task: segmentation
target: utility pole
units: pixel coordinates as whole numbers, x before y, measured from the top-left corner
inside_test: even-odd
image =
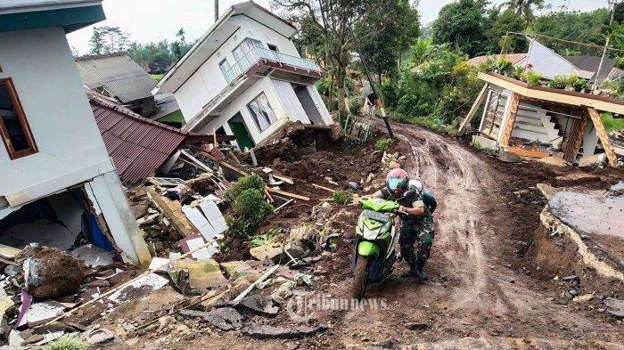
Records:
[[[385,112],[384,104],[382,96],[375,86],[375,83],[371,77],[370,73],[368,69],[365,57],[361,52],[359,48],[358,42],[355,37],[351,29],[350,33],[352,37],[354,44],[356,50],[360,58],[365,74],[370,85],[374,95],[377,97],[377,101],[370,101],[374,102],[380,111],[386,127],[388,131],[388,134],[391,139],[394,139],[394,134],[387,116]]]
[[[598,69],[594,83],[594,90],[598,88],[599,80],[599,74],[604,66],[604,62],[606,58],[607,51],[610,43],[611,35],[611,31],[612,25],[614,21],[614,18],[616,7],[621,0],[608,0],[608,3],[611,10],[611,15],[609,25],[607,32],[607,37]]]
[[[219,0],[213,0],[214,2],[214,16],[215,22],[216,24],[219,18]]]

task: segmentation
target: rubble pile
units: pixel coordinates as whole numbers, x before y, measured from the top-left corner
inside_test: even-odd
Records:
[[[203,145],[181,151],[167,173],[147,179],[144,185],[126,190],[130,206],[153,257],[151,264],[144,270],[123,263],[115,247],[104,249],[89,245],[78,246],[68,253],[47,247],[31,246],[7,261],[1,281],[4,289],[2,329],[4,338],[12,346],[42,345],[64,335],[79,336],[89,343],[124,342],[129,346],[136,337],[167,335],[193,338],[192,329],[209,326],[218,331],[237,331],[246,336],[260,338],[298,338],[321,333],[327,326],[314,318],[298,324],[286,315],[288,301],[314,293],[327,272],[322,263],[330,263],[336,250],[347,247],[341,237],[351,237],[357,209],[333,201],[335,191],[348,191],[355,197],[372,193],[384,185],[381,172],[399,165],[406,158],[398,154],[376,149],[373,140],[365,145],[355,145],[340,137],[335,128],[302,126],[294,123],[273,137],[268,143],[243,154],[234,152],[229,145]],[[237,202],[242,193],[256,193],[270,211],[257,220],[258,227],[243,235],[238,219]]]

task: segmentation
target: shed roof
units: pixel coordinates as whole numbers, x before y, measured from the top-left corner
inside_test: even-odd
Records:
[[[600,72],[596,74],[598,70],[602,58],[599,56],[563,56],[570,62],[580,69],[591,72],[595,73],[592,79],[595,80],[595,79],[602,80],[608,77],[612,70],[615,66],[615,60],[606,57]]]
[[[127,55],[124,52],[97,56],[85,56],[77,58],[76,61],[83,82],[91,89],[96,89],[101,88],[121,102],[126,103],[152,96],[151,89],[156,85],[156,81],[152,79],[150,75]]]
[[[87,94],[99,129],[109,154],[113,161],[120,177],[124,183],[134,184],[153,174],[176,150],[187,138],[189,134],[168,126],[143,117],[122,106],[117,104],[94,92],[88,90]]]

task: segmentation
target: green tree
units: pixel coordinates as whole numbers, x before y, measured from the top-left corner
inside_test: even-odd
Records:
[[[488,4],[487,0],[461,0],[447,5],[442,8],[438,17],[434,23],[432,36],[434,45],[447,44],[452,44],[455,49],[465,53],[472,57],[485,53],[485,48],[483,44],[487,39],[485,35],[491,24],[487,16],[484,15],[488,12],[486,8]]]
[[[503,3],[503,6],[507,6],[507,8],[512,10],[517,16],[520,16],[524,19],[525,23],[530,23],[535,17],[534,10],[541,9],[545,6],[545,0],[510,0]]]
[[[378,7],[383,8],[393,0],[273,0],[274,5],[282,11],[290,20],[298,25],[301,33],[297,39],[299,45],[305,48],[305,52],[314,56],[319,64],[331,80],[332,86],[327,90],[336,95],[339,118],[344,118],[346,114],[345,98],[346,94],[347,69],[351,62],[351,54],[354,48],[354,32],[356,27],[367,21],[369,16],[373,17],[371,9]],[[358,42],[365,42],[368,36],[377,35],[376,30],[357,37]],[[385,16],[393,16],[397,15],[386,12]]]
[[[524,32],[526,25],[523,19],[516,15],[516,13],[511,9],[507,9],[500,14],[496,14],[494,23],[491,28],[487,31],[488,45],[486,51],[490,53],[498,53],[502,50],[507,53],[518,52],[526,52],[528,45],[527,41],[523,36],[513,35],[507,35],[508,32]]]
[[[90,39],[90,53],[97,55],[126,51],[130,46],[129,35],[118,27],[108,26],[95,26]]]

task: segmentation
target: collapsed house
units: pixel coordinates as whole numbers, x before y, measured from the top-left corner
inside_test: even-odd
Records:
[[[176,161],[180,149],[189,144],[206,143],[213,142],[213,135],[202,135],[186,132],[143,117],[109,99],[104,96],[89,90],[87,93],[94,116],[108,152],[123,183],[129,186],[134,185],[152,176],[169,171],[172,163]],[[225,135],[215,135],[218,143],[233,139]]]
[[[156,81],[141,67],[135,62],[125,53],[112,53],[112,54],[84,56],[76,58],[76,64],[80,73],[82,80],[87,87],[113,99],[135,112],[143,116],[150,116],[157,112],[154,96],[151,93],[152,88],[156,85]]]
[[[479,74],[479,78],[486,83],[459,129],[460,133],[464,132],[475,116],[480,106],[484,104],[483,112],[477,129],[478,135],[473,135],[473,142],[487,149],[504,151],[503,155],[510,155],[524,158],[539,159],[559,165],[572,164],[587,165],[608,162],[610,166],[616,166],[618,162],[618,149],[614,148],[602,123],[600,113],[606,112],[618,115],[624,114],[624,101],[611,97],[567,89],[557,89],[539,85],[535,86],[514,78],[492,72]],[[609,77],[620,77],[619,69],[608,62],[599,70],[600,56],[595,59],[587,56],[573,57],[563,57],[533,39],[528,54],[498,55],[489,59],[501,58],[508,59],[513,64],[539,73],[543,79],[550,80],[558,76],[573,75],[591,82]],[[484,63],[484,58],[474,58],[472,64]]]
[[[312,60],[301,58],[291,38],[298,31],[289,23],[253,2],[245,2],[234,5],[215,23],[162,79],[152,92],[157,93],[173,93],[180,107],[186,124],[183,129],[211,135],[215,130],[221,134],[234,135],[240,149],[251,148],[260,143],[289,121],[300,121],[305,124],[327,125],[332,124],[330,115],[313,83],[322,77],[319,66]]]
[[[34,242],[67,248],[81,231],[96,245],[109,248],[113,242],[127,261],[147,263],[151,257],[135,219],[127,214],[130,210],[120,182],[94,119],[66,38],[65,34],[105,19],[100,0],[73,0],[52,2],[34,1],[13,1],[0,7],[0,134],[3,146],[0,153],[0,243],[21,247]],[[46,83],[42,84],[42,77],[46,77]]]
[[[497,150],[501,148],[508,153],[521,157],[539,159],[560,160],[571,164],[584,161],[594,162],[597,153],[603,153],[611,166],[617,166],[617,156],[600,118],[600,112],[624,114],[624,101],[608,97],[536,86],[530,86],[524,82],[494,73],[480,74],[479,78],[487,83],[476,100],[472,111],[464,121],[463,126],[469,123],[479,106],[485,101],[484,111],[478,127],[479,135],[474,136],[473,141],[477,142],[483,147]]]

